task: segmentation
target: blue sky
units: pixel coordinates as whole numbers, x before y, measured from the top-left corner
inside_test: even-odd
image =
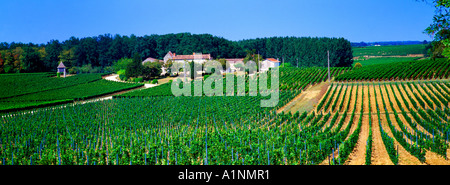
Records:
[[[343,37],[353,42],[432,40],[432,38],[422,32],[431,23],[434,12],[434,7],[421,1],[411,0],[188,0],[176,0],[172,1],[156,0],[49,0],[0,0],[0,42],[46,43],[52,39],[65,40],[72,36],[79,37],[95,36],[107,33],[125,35],[134,34],[138,36],[157,34],[188,32],[196,34],[207,33],[232,40],[238,40],[262,37],[281,36]]]

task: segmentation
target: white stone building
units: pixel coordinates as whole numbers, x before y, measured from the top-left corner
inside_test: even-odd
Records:
[[[279,67],[281,62],[279,60],[272,58],[267,58],[266,60],[262,61],[261,60],[260,69],[261,72],[268,71],[269,69],[270,68]]]
[[[234,72],[238,70],[235,66],[235,64],[240,63],[243,65],[244,65],[243,58],[231,58],[229,59],[225,59],[229,65],[228,67],[227,65],[227,69],[224,69],[226,73],[227,72]]]

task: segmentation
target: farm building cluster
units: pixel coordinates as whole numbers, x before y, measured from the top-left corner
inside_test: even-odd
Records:
[[[203,64],[208,61],[213,60],[215,60],[211,56],[211,54],[194,53],[191,55],[178,55],[169,51],[164,57],[162,62],[165,64],[169,61],[172,61],[173,63],[186,61],[190,62],[192,61],[196,63]],[[270,70],[268,69],[270,68],[279,67],[281,62],[277,59],[272,58],[268,58],[260,62],[260,70],[261,72]],[[227,68],[222,71],[223,72],[234,72],[238,70],[236,66],[236,64],[240,64],[238,63],[244,64],[244,58],[226,58],[227,63],[229,64]],[[142,61],[142,64],[149,62],[159,62],[160,60],[153,58],[149,57]],[[164,66],[162,69],[162,74],[166,74],[167,70]]]

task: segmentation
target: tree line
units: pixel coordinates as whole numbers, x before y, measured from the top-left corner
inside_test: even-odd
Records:
[[[175,34],[135,36],[136,35],[126,36],[106,34],[92,37],[79,38],[73,37],[63,41],[52,40],[44,44],[0,42],[0,73],[56,71],[56,67],[60,61],[64,62],[70,73],[112,71],[112,65],[117,61],[124,58],[132,58],[135,52],[144,58],[150,57],[162,60],[168,51],[181,55],[191,54],[195,52],[209,53],[214,59],[227,58],[245,58],[250,51],[256,51],[264,58],[277,58],[298,67],[313,66],[326,66],[327,49],[330,51],[331,66],[350,66],[352,62],[352,54],[350,42],[342,38],[321,38],[299,37],[278,37],[251,39],[238,41],[232,41],[208,34],[179,33]]]
[[[431,59],[442,58],[446,58],[450,57],[450,0],[416,0],[418,1],[422,1],[435,7],[435,14],[430,25],[423,32],[431,36],[433,40],[426,48],[428,52],[427,54]]]
[[[267,58],[276,58],[280,61],[291,64],[291,66],[306,67],[318,66],[323,67],[327,67],[327,51],[330,51],[330,67],[349,67],[353,63],[352,59],[353,57],[351,43],[347,40],[343,38],[333,38],[289,37],[271,37],[269,38],[261,38],[238,41],[244,50],[249,49],[254,49],[258,51],[258,53]]]

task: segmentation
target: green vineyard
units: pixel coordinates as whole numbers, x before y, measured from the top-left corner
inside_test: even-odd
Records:
[[[437,161],[427,161],[426,154],[427,152],[430,156],[439,155],[442,161],[446,161],[447,156],[450,128],[448,121],[450,117],[449,101],[448,94],[438,92],[448,92],[450,83],[428,81],[419,83],[414,82],[372,83],[337,83],[330,87],[320,105],[326,106],[318,106],[316,111],[322,114],[339,114],[342,112],[346,113],[350,110],[336,109],[327,105],[346,102],[352,104],[361,104],[361,108],[355,107],[356,111],[368,126],[365,131],[358,131],[359,127],[359,122],[355,132],[368,136],[360,142],[366,147],[365,155],[366,159],[365,164],[373,164],[371,158],[373,155],[374,139],[378,139],[380,146],[384,146],[387,154],[393,164],[431,164]],[[361,99],[358,94],[353,92],[361,92]],[[383,150],[379,148],[375,151]],[[349,109],[353,112],[355,109]]]
[[[360,68],[338,76],[334,79],[337,81],[356,81],[387,80],[385,81],[394,80],[415,80],[438,79],[449,78],[450,72],[450,62],[446,59],[438,59],[434,60],[422,60],[414,61],[398,62],[386,64],[378,64]]]
[[[43,73],[41,74],[28,74],[6,75],[0,75],[0,78],[5,80],[0,82],[2,87],[5,87],[1,92],[2,97],[0,99],[0,112],[8,112],[26,109],[34,108],[65,103],[70,103],[78,100],[82,100],[103,95],[143,86],[142,84],[124,83],[108,81],[101,78],[101,74],[83,74],[71,77],[63,78],[57,78],[53,76],[55,74]]]
[[[117,95],[113,99],[77,104],[68,103],[63,106],[49,106],[30,110],[1,113],[0,164],[5,165],[287,165],[360,165],[449,164],[450,104],[450,82],[448,78],[448,60],[402,62],[358,69],[348,68],[330,68],[332,81],[328,83],[328,70],[324,68],[280,68],[280,98],[276,107],[260,108],[260,101],[271,98],[260,94],[251,97],[248,85],[254,77],[244,76],[246,96],[207,96],[208,92],[198,96],[172,96],[171,82],[146,89],[140,89]],[[16,91],[2,92],[1,107],[25,106],[41,102],[50,104],[65,103],[142,86],[138,84],[106,81],[94,76],[69,77],[62,82],[48,74],[36,74],[35,80],[47,79],[53,83],[54,87],[42,81],[42,91],[19,87]],[[311,97],[319,100],[310,112],[281,112],[282,108],[300,97],[308,97],[308,89],[325,84],[323,94],[316,93]],[[223,90],[227,88],[224,77]],[[238,88],[235,82],[234,91]]]

